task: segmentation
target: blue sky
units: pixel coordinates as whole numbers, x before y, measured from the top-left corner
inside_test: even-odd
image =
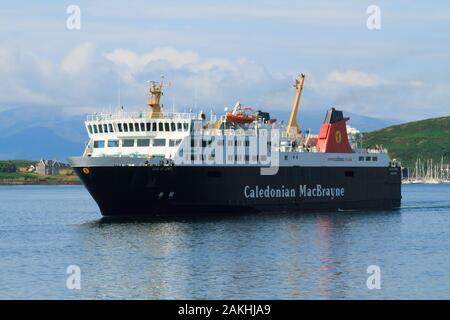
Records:
[[[362,115],[406,121],[450,114],[450,4],[445,1],[322,1],[230,1],[224,2],[202,1],[42,1],[30,3],[2,2],[0,13],[0,99],[0,108],[21,107],[33,108],[52,107],[74,114],[99,111],[116,107],[119,78],[121,85],[121,99],[126,108],[136,110],[145,108],[146,80],[157,80],[162,73],[171,83],[164,98],[165,105],[181,110],[194,108],[220,111],[240,100],[243,104],[265,109],[289,111],[294,97],[293,80],[300,71],[307,74],[301,108],[322,113],[332,105]],[[67,7],[73,3],[81,8],[81,30],[66,29]],[[369,30],[366,26],[367,6],[379,5],[381,12],[381,30]]]

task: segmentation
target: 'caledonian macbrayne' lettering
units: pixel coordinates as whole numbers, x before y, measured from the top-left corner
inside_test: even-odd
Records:
[[[298,189],[294,188],[290,188],[283,186],[275,188],[268,185],[263,187],[257,186],[252,187],[248,185],[244,187],[244,194],[245,198],[283,198],[306,197],[328,197],[332,198],[337,197],[343,197],[346,190],[342,187],[324,187],[319,184],[312,187],[305,185],[299,185]]]

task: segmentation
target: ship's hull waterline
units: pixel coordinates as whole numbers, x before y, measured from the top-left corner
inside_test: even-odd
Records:
[[[260,212],[300,212],[350,210],[361,209],[366,210],[399,208],[401,201],[401,176],[400,167],[280,167],[276,175],[262,175],[259,167],[238,166],[220,167],[194,166],[170,166],[154,165],[152,166],[74,166],[73,168],[97,203],[103,216],[179,216],[236,214]]]

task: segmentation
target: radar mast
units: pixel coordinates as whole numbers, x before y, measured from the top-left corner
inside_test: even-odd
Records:
[[[158,118],[162,117],[161,105],[160,104],[160,99],[163,94],[162,89],[167,86],[164,82],[164,76],[162,76],[160,82],[154,81],[150,81],[149,91],[150,95],[148,103],[149,109],[149,118]]]

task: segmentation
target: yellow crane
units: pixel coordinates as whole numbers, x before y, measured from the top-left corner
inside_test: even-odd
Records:
[[[149,91],[150,95],[148,104],[149,108],[149,118],[158,118],[162,116],[162,113],[160,103],[160,99],[163,94],[162,89],[162,88],[167,86],[166,85],[162,78],[161,82],[151,81],[150,84]]]
[[[296,78],[296,82],[294,86],[296,89],[296,96],[293,104],[291,113],[287,127],[287,133],[288,137],[294,139],[298,137],[299,131],[299,127],[297,123],[297,118],[298,108],[302,91],[304,80],[306,75],[302,73],[301,75]]]

